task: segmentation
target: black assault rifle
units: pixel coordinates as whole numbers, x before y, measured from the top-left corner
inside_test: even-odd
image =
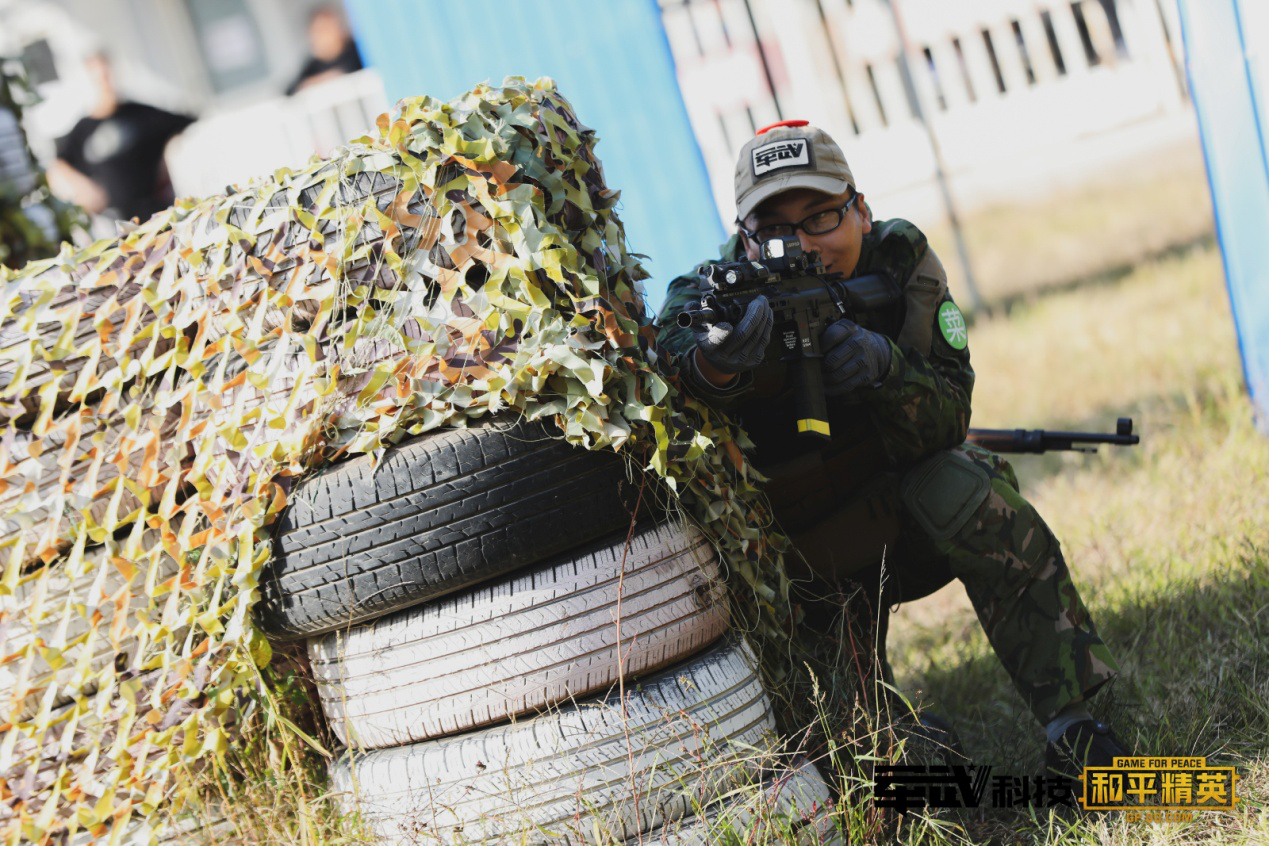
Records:
[[[707,286],[698,304],[678,314],[678,324],[685,328],[697,323],[739,322],[753,298],[765,294],[774,313],[772,336],[764,358],[788,362],[794,385],[797,432],[807,437],[829,439],[830,433],[821,367],[820,334],[832,323],[844,316],[860,323],[863,314],[896,310],[903,296],[897,281],[882,273],[849,278],[841,274],[828,274],[816,252],[804,253],[796,236],[765,241],[760,260],[708,264],[699,271]]]
[[[739,322],[754,297],[765,294],[774,312],[772,339],[764,357],[789,362],[795,385],[795,407],[798,434],[828,440],[830,432],[822,378],[820,335],[831,323],[844,316],[858,323],[864,314],[897,320],[902,293],[897,281],[882,273],[850,278],[826,272],[817,252],[804,253],[796,236],[765,241],[759,260],[708,264],[699,271],[707,286],[699,303],[682,311],[677,318],[679,326],[688,327],[698,323]],[[1030,430],[970,429],[966,440],[997,452],[1036,453],[1054,450],[1096,451],[1096,444],[1134,445],[1139,441],[1130,418],[1119,418],[1116,434]]]

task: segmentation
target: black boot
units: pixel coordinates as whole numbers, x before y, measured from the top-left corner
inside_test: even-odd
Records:
[[[1089,719],[1077,722],[1068,727],[1057,743],[1049,743],[1046,750],[1046,771],[1076,779],[1085,767],[1112,767],[1115,757],[1125,757],[1130,755],[1122,742],[1106,724],[1096,720]]]

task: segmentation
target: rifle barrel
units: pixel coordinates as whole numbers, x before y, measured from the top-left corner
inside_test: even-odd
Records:
[[[715,309],[707,306],[702,306],[684,310],[677,315],[676,321],[678,326],[686,328],[699,324],[711,324],[719,322],[721,317]]]
[[[1140,437],[1132,432],[1133,425],[1131,418],[1119,418],[1116,433],[1077,432],[1016,429],[1011,430],[971,428],[965,440],[996,452],[1017,453],[1039,453],[1064,450],[1095,451],[1095,446],[1101,444],[1125,446],[1139,444]],[[1093,450],[1083,445],[1094,445]]]

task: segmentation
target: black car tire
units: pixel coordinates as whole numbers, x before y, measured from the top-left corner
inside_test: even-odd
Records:
[[[547,423],[510,422],[503,417],[476,421],[470,427],[432,432],[386,450],[377,468],[369,454],[332,466],[296,486],[278,527],[273,558],[263,573],[256,619],[264,632],[279,638],[311,636],[375,618],[518,569],[596,539],[631,523],[639,492],[621,455],[575,447],[553,435]]]

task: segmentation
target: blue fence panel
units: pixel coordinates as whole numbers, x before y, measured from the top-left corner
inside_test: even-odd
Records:
[[[1269,116],[1269,70],[1265,66],[1269,37],[1260,0],[1179,0],[1189,79],[1198,116],[1221,249],[1246,380],[1260,430],[1269,435],[1269,237],[1269,155],[1266,144]],[[1249,26],[1249,20],[1259,20],[1259,25]]]
[[[653,308],[660,306],[668,280],[714,255],[725,234],[713,202],[704,163],[690,126],[655,0],[519,0],[504,3],[472,4],[427,0],[346,0],[350,21],[364,58],[383,75],[390,100],[423,93],[449,100],[483,81],[499,83],[506,75],[551,76],[576,109],[582,122],[599,132],[598,152],[609,185],[623,192],[619,213],[625,225],[630,249],[649,255],[648,299]]]

